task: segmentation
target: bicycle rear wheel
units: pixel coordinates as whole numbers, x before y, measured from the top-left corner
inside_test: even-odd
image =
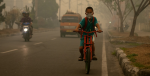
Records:
[[[89,74],[90,68],[90,61],[91,63],[90,59],[91,55],[90,52],[90,48],[87,48],[86,52],[86,56],[85,65],[86,74]]]

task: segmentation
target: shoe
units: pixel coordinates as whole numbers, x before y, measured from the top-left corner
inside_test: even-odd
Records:
[[[92,60],[97,60],[97,58],[94,53],[93,56]]]
[[[83,56],[80,56],[78,59],[78,61],[83,61]]]

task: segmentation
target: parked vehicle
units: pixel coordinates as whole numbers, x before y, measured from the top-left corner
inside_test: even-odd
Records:
[[[60,35],[61,37],[65,37],[67,35],[78,35],[79,38],[80,36],[80,34],[72,31],[77,27],[77,26],[82,19],[81,15],[78,13],[73,12],[71,11],[67,11],[66,14],[63,15],[60,21],[61,22],[60,25]]]

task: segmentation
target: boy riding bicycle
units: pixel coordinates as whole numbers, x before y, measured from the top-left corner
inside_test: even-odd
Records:
[[[87,7],[85,11],[86,12],[85,15],[86,13],[86,18],[82,19],[82,20],[76,28],[75,30],[76,32],[80,31],[78,30],[81,26],[82,30],[83,30],[88,32],[93,31],[95,30],[95,26],[97,26],[98,30],[98,32],[102,32],[99,25],[97,20],[96,17],[93,17],[94,11],[92,7]],[[81,40],[80,43],[79,51],[81,54],[81,55],[78,60],[79,61],[83,61],[83,56],[84,42],[84,35],[88,35],[85,33],[83,33],[82,38],[79,40]],[[97,60],[97,57],[95,55],[95,50],[94,41],[92,46],[93,54],[93,60]],[[92,36],[95,34],[93,33],[88,34],[91,36]]]

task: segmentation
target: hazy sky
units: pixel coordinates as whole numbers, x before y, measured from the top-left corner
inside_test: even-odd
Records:
[[[32,0],[4,0],[4,2],[6,5],[6,10],[8,11],[14,7],[12,6],[15,6],[20,9],[21,9],[27,5],[28,7],[32,6]]]
[[[85,17],[85,10],[87,6],[88,8],[88,4],[87,0],[76,0],[71,0],[71,5],[70,3],[71,7],[70,5],[71,9],[72,10],[76,12],[77,12],[77,1],[78,1],[78,5],[79,4],[82,2],[83,6],[82,4],[82,11],[81,9],[81,5],[79,5],[78,6],[78,13],[79,13],[83,16],[81,17]],[[27,5],[28,7],[32,6],[32,0],[4,0],[5,3],[6,1],[6,7],[7,5],[6,9],[10,9],[15,5],[14,1],[16,1],[16,6],[19,8],[23,8],[23,6]],[[69,0],[61,0],[61,16],[64,15],[69,8]],[[94,3],[95,1],[95,4],[99,4],[100,3],[96,0],[88,0],[90,4],[94,5]],[[103,21],[100,19],[102,19],[99,14],[100,13],[96,13],[95,11],[94,16],[98,18],[96,19]],[[57,0],[56,1],[59,5],[59,0]],[[57,14],[58,16],[59,14],[59,10]],[[92,6],[93,8],[95,7],[93,6]],[[100,4],[102,4],[101,2]],[[102,6],[104,6],[103,4]],[[9,5],[11,6],[8,6]]]
[[[61,16],[64,15],[69,8],[69,0],[61,0]],[[85,17],[85,10],[87,6],[88,8],[88,4],[86,0],[78,0],[78,4],[80,4],[82,1],[83,4],[82,9],[82,16]],[[77,0],[71,0],[71,5],[70,3],[71,7],[71,11],[72,10],[76,12],[77,12]],[[95,2],[100,3],[96,0],[88,0],[90,4],[94,4],[92,3]],[[81,15],[81,5],[78,5],[78,13],[80,13]],[[59,5],[59,0],[57,0],[56,1]],[[95,15],[96,16],[97,16],[96,12]],[[58,13],[59,15],[59,12]]]

